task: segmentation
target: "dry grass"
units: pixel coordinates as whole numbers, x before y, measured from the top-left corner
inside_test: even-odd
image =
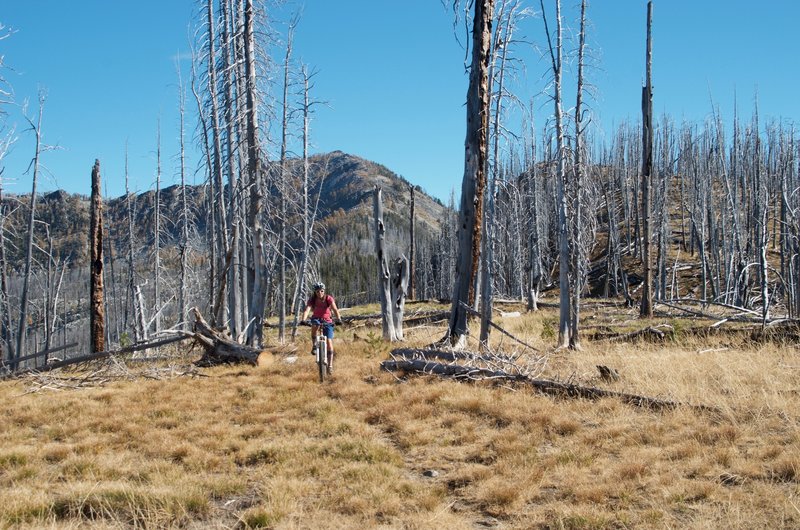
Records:
[[[389,348],[373,339],[380,331],[362,328],[340,331],[336,378],[320,386],[309,355],[290,365],[280,359],[261,367],[222,367],[205,370],[206,377],[114,382],[106,387],[26,394],[25,381],[0,383],[0,528],[125,528],[129,527],[242,528],[475,528],[797,528],[800,524],[800,431],[799,360],[796,346],[739,344],[719,336],[713,339],[681,338],[663,344],[585,343],[583,352],[554,352],[545,375],[618,390],[717,407],[718,415],[683,408],[663,413],[637,409],[612,399],[589,401],[546,397],[525,388],[462,383],[425,377],[396,378],[377,369]],[[543,348],[555,342],[549,337],[553,314],[546,311],[500,322],[509,331]],[[441,337],[443,329],[429,326],[409,332],[409,343],[420,345]],[[623,378],[614,384],[599,380],[596,364],[617,368]],[[627,321],[624,313],[587,314],[587,322]]]

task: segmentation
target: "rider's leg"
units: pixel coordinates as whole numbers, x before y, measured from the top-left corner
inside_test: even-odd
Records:
[[[315,355],[316,343],[316,339],[318,328],[319,330],[319,325],[315,324],[312,324],[311,329],[311,355]]]
[[[333,341],[331,338],[327,338],[327,348],[329,361],[329,365],[332,365],[333,356],[334,354]]]

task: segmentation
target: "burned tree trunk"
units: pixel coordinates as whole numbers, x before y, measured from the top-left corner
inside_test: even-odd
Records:
[[[385,234],[385,227],[383,219],[382,193],[380,188],[376,186],[374,190],[374,195],[373,208],[375,227],[375,239],[378,273],[378,289],[380,297],[382,320],[383,338],[387,341],[394,341],[398,339],[394,328],[394,321],[391,315],[392,311],[390,306],[392,298],[391,289],[391,281],[390,272],[384,246]]]
[[[404,256],[397,258],[392,266],[394,270],[390,271],[388,260],[385,253],[385,225],[383,219],[383,209],[380,188],[376,186],[374,192],[374,198],[375,240],[378,270],[378,289],[380,297],[384,340],[393,342],[403,340],[402,324],[406,293],[408,288],[409,272],[409,260]]]
[[[647,15],[646,74],[646,84],[642,91],[643,133],[642,173],[641,177],[642,191],[643,253],[643,287],[640,311],[640,318],[653,318],[652,273],[650,251],[651,228],[650,223],[650,182],[652,177],[653,159],[652,93],[652,0],[648,2]]]
[[[413,300],[416,298],[415,285],[415,189],[413,185],[410,185],[410,250],[409,267],[408,290],[408,297]]]
[[[393,324],[396,340],[404,341],[403,330],[403,319],[406,294],[408,288],[410,273],[409,261],[405,256],[401,256],[394,261],[394,271],[392,276],[391,287],[392,302],[391,307]]]
[[[453,345],[462,346],[468,333],[467,314],[462,304],[470,305],[474,299],[473,287],[479,261],[484,187],[486,182],[485,165],[488,148],[488,117],[489,111],[488,74],[492,29],[493,0],[477,0],[475,4],[472,34],[472,59],[467,97],[467,127],[465,143],[465,169],[463,175],[458,227],[458,254],[449,327],[449,339]]]
[[[92,172],[91,210],[90,219],[90,262],[91,266],[90,279],[90,348],[92,353],[105,351],[105,323],[104,300],[103,269],[103,226],[100,163],[96,159]]]

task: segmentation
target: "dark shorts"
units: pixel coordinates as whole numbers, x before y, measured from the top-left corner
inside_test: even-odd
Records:
[[[313,318],[309,321],[314,325],[320,325],[323,335],[329,339],[334,339],[334,326],[332,322],[326,322],[317,318]]]

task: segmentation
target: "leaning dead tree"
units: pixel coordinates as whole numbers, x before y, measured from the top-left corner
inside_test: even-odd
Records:
[[[105,347],[105,321],[104,298],[103,269],[103,222],[100,163],[97,159],[92,170],[90,237],[90,264],[91,268],[90,277],[90,349],[92,353],[103,351]]]

